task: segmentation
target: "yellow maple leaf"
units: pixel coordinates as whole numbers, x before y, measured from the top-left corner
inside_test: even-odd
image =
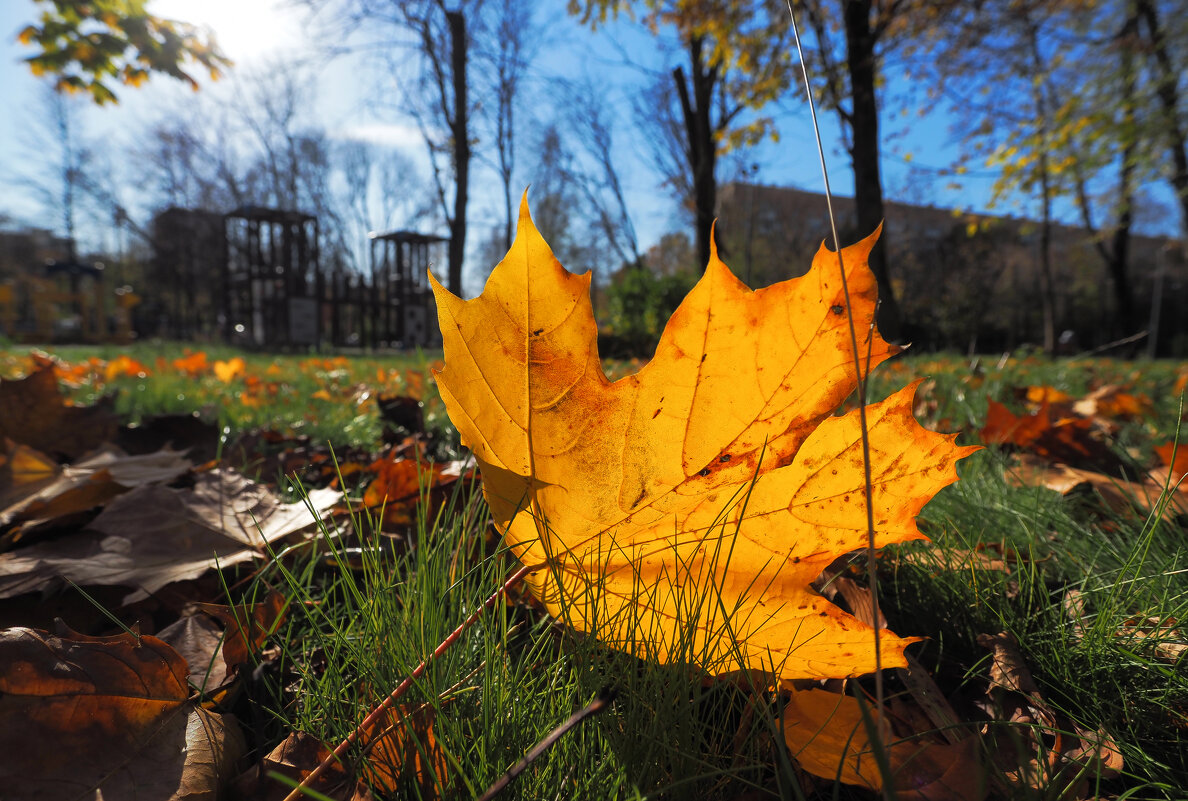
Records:
[[[216,360],[213,365],[213,372],[220,381],[224,383],[229,383],[239,376],[245,373],[246,367],[244,360],[240,357],[236,356],[228,360]]]
[[[486,501],[508,547],[524,564],[548,566],[525,579],[532,593],[556,616],[620,649],[663,662],[689,660],[714,673],[753,668],[791,677],[858,675],[874,671],[873,630],[812,591],[808,584],[837,556],[867,545],[861,437],[858,414],[832,415],[856,385],[837,255],[821,248],[808,275],[752,292],[714,255],[703,277],[669,320],[653,359],[636,374],[608,382],[597,355],[597,333],[589,298],[590,275],[576,276],[563,269],[533,225],[524,199],[516,239],[476,300],[460,300],[433,280],[446,360],[436,379],[450,417],[479,462]],[[924,430],[912,416],[913,385],[868,408],[877,546],[921,538],[914,518],[935,492],[956,479],[955,462],[975,449],[954,446],[953,437]],[[876,285],[866,263],[874,235],[842,251],[860,349],[874,366],[898,351],[872,330]],[[905,639],[881,630],[882,666],[903,666]]]

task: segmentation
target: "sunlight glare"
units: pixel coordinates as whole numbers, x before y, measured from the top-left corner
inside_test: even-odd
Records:
[[[276,55],[281,51],[296,49],[303,44],[299,10],[284,5],[283,0],[159,0],[151,6],[152,13],[170,19],[183,21],[212,29],[223,52],[239,65]]]

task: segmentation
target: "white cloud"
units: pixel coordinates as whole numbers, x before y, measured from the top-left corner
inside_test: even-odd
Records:
[[[392,123],[369,122],[351,124],[331,132],[332,138],[350,141],[354,141],[405,150],[418,150],[424,147],[422,135],[415,126]]]

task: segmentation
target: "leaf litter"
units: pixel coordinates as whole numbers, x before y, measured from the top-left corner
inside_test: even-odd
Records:
[[[307,436],[244,434],[227,449],[247,469],[275,458],[273,476],[299,474],[311,488],[300,503],[284,503],[275,488],[248,478],[228,460],[213,462],[219,430],[191,415],[168,415],[118,427],[109,397],[92,406],[74,406],[58,391],[58,383],[81,382],[91,375],[146,374],[149,369],[131,359],[85,363],[80,373],[44,355],[34,355],[27,377],[0,383],[0,600],[18,610],[69,591],[67,583],[107,598],[106,585],[125,592],[115,611],[137,616],[136,610],[181,606],[180,614],[153,637],[135,630],[101,638],[78,633],[59,622],[57,633],[23,627],[0,630],[0,786],[2,797],[77,798],[81,796],[215,799],[228,797],[247,745],[235,717],[217,712],[264,654],[265,643],[283,622],[288,602],[283,594],[271,591],[260,602],[226,606],[194,579],[267,559],[270,547],[316,535],[320,526],[342,534],[346,514],[366,506],[385,513],[375,524],[397,538],[414,520],[407,507],[423,500],[417,477],[433,475],[430,497],[440,502],[445,488],[467,474],[465,465],[434,465],[425,458],[425,435],[405,398],[389,397],[385,408],[398,410],[390,430],[403,437],[380,455],[347,450],[348,462],[337,464],[329,448],[313,448]],[[370,773],[345,783],[351,797],[370,797],[365,785],[389,786],[406,768],[426,777],[446,774],[439,750],[431,771],[419,766],[433,723],[423,710],[384,723],[365,741],[372,756]],[[193,352],[173,366],[193,375],[210,368],[225,383],[243,376],[242,359],[210,362]],[[349,502],[339,480],[371,484],[364,500]],[[415,746],[404,729],[422,733]]]
[[[1115,776],[1121,768],[1121,751],[1105,731],[1087,729],[1054,712],[1028,678],[1029,672],[1016,644],[1006,634],[982,635],[991,656],[978,703],[985,718],[980,724],[953,709],[926,670],[904,653],[906,665],[893,670],[902,688],[888,699],[883,715],[888,727],[876,737],[866,721],[874,702],[865,694],[863,679],[793,682],[781,688],[785,735],[802,768],[814,770],[827,783],[838,777],[860,787],[884,789],[884,780],[901,798],[969,799],[1067,783],[1066,798],[1083,798],[1091,791],[1085,779]],[[61,440],[33,427],[31,441],[40,442],[53,456],[17,439],[7,441],[0,457],[0,496],[6,516],[2,530],[9,553],[0,556],[37,554],[36,547],[61,546],[55,558],[65,559],[70,539],[119,551],[130,529],[148,524],[148,517],[120,510],[119,500],[154,489],[159,517],[187,506],[180,499],[192,493],[187,517],[206,533],[227,539],[232,552],[257,557],[266,539],[304,535],[283,525],[284,514],[263,535],[248,521],[258,512],[267,518],[282,506],[273,490],[204,459],[193,459],[167,434],[154,432],[154,420],[144,421],[141,427],[114,431],[114,441],[123,444],[139,429],[139,444],[122,453],[103,441],[93,458],[81,452],[73,462]],[[1017,398],[1032,410],[1017,418],[1004,407],[993,410],[983,433],[986,440],[1015,450],[1019,465],[1036,464],[1030,483],[1049,483],[1053,472],[1064,474],[1070,491],[1087,485],[1108,502],[1105,484],[1121,488],[1121,498],[1144,497],[1123,484],[1135,463],[1117,452],[1111,442],[1118,421],[1140,420],[1149,404],[1141,396],[1116,385],[1095,391],[1080,401],[1050,388],[1023,387]],[[410,504],[420,497],[410,476],[441,478],[445,483],[467,473],[465,464],[441,469],[424,460],[424,440],[406,440],[406,426],[416,426],[415,403],[390,402],[389,450],[382,454],[350,453],[338,466],[304,437],[267,431],[240,438],[239,453],[270,467],[259,475],[290,474],[295,467],[316,488],[338,493],[340,479],[372,478],[370,497],[358,502],[374,510],[390,506],[397,512],[381,524],[393,531],[408,525]],[[207,700],[243,680],[243,667],[258,658],[269,633],[284,620],[274,597],[261,604],[217,608],[217,604],[192,603],[157,639],[186,665],[182,676]],[[184,716],[188,746],[206,768],[185,784],[211,796],[224,792],[228,775],[221,754],[234,752],[239,734],[233,719],[221,718],[191,698],[176,707]],[[421,722],[417,710],[401,707],[382,726],[364,735],[363,747],[384,755],[390,775],[448,775],[441,765],[417,763],[399,733],[411,728],[421,746],[413,750],[432,763],[436,746],[431,719]],[[1150,649],[1160,660],[1175,661],[1183,656],[1182,632],[1176,619],[1138,616],[1126,619],[1116,635],[1130,647]],[[990,544],[915,562],[914,549],[894,558],[930,570],[971,569],[1012,573],[1021,563],[1019,555]],[[328,753],[327,745],[294,733],[263,763],[299,779]],[[827,587],[818,587],[874,631],[864,588],[839,575]],[[341,770],[327,787],[337,797],[369,797],[358,777]],[[137,573],[133,565],[107,564],[113,576],[144,595],[152,577]],[[261,774],[240,776],[240,798],[278,792]],[[180,560],[162,568],[176,575],[207,574],[209,562],[191,561],[179,550]],[[56,636],[59,650],[90,639],[66,631],[18,635],[44,641]],[[49,413],[60,420],[94,421],[107,433],[111,422],[102,414]],[[192,353],[178,369],[220,372],[219,364]],[[923,392],[904,400],[917,414],[936,411]],[[37,405],[10,388],[3,396],[12,409]],[[44,378],[26,385],[40,402],[51,403]],[[248,381],[236,364],[222,366],[220,380]],[[183,430],[196,419],[181,415],[157,431]],[[1156,452],[1175,481],[1170,444]],[[880,748],[892,768],[887,780],[874,764]],[[1160,466],[1152,467],[1138,487],[1158,483]],[[52,590],[60,579],[41,574],[40,591]],[[91,485],[107,487],[95,495],[69,493]],[[328,503],[322,513],[341,514],[347,505]],[[138,754],[137,728],[129,723],[130,746]],[[823,744],[839,737],[849,745],[825,748]],[[164,598],[179,581],[155,589]],[[378,789],[385,788],[381,774],[368,777]],[[988,746],[995,770],[982,763]],[[49,362],[37,366],[44,373],[59,369]],[[0,702],[0,714],[21,714]],[[996,784],[998,776],[1005,776],[1014,788]],[[119,635],[150,643],[148,635]],[[83,567],[63,561],[65,572]],[[118,369],[147,370],[136,363]]]

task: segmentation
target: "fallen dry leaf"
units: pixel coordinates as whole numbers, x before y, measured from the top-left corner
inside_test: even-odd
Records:
[[[1137,650],[1148,650],[1158,658],[1175,662],[1188,653],[1188,638],[1178,626],[1174,618],[1149,617],[1142,618],[1132,618],[1125,621],[1116,634],[1119,639]]]
[[[203,351],[193,352],[187,349],[184,356],[177,359],[173,360],[172,364],[175,369],[192,377],[196,377],[208,371],[210,366],[208,360],[207,354]]]
[[[72,632],[56,635],[23,627],[0,632],[0,754],[0,787],[5,798],[69,799],[92,798],[217,799],[245,745],[233,721],[190,704],[185,661],[165,643],[151,636],[86,637]]]
[[[282,504],[270,490],[224,468],[198,474],[194,490],[180,490],[158,485],[141,486],[112,500],[83,533],[0,554],[0,598],[36,591],[64,577],[80,585],[119,585],[137,588],[125,601],[137,601],[171,582],[195,578],[210,568],[225,567],[261,556],[267,544],[313,527],[342,497],[336,490],[316,490],[308,494],[314,512],[303,503]]]
[[[376,476],[365,492],[363,500],[365,506],[376,511],[383,510],[383,522],[385,526],[407,526],[412,524],[415,507],[421,496],[423,487],[426,492],[436,487],[442,481],[444,466],[423,461],[418,458],[382,458],[373,462],[368,469]]]
[[[265,641],[284,620],[289,600],[280,592],[272,591],[259,603],[230,606],[220,604],[198,603],[193,605],[195,609],[219,620],[225,625],[224,640],[221,654],[228,673],[233,673],[245,665],[249,665]]]
[[[189,603],[182,617],[157,633],[158,638],[167,643],[185,658],[190,667],[190,682],[199,690],[209,695],[230,683],[242,666],[250,665],[265,641],[283,621],[287,603],[284,594],[273,591],[260,603],[231,606],[207,603]],[[224,623],[221,628],[214,620]]]
[[[1017,417],[1001,404],[990,398],[985,426],[981,430],[981,436],[987,444],[1010,445],[1035,454],[1051,462],[1063,463],[1080,467],[1104,470],[1112,474],[1121,475],[1126,467],[1104,439],[1105,433],[1091,418],[1073,414],[1061,415],[1055,412],[1050,404],[1044,402],[1036,413]]]
[[[189,668],[188,680],[200,692],[209,695],[226,685],[233,679],[224,661],[218,658],[223,644],[223,631],[211,618],[203,614],[198,613],[184,615],[158,632],[156,636],[175,650],[184,658]]]
[[[405,708],[389,710],[361,735],[358,748],[365,758],[358,775],[376,789],[389,793],[397,793],[412,785],[416,785],[418,798],[429,799],[443,796],[439,791],[448,782],[449,766],[445,753],[435,738],[433,707],[426,705],[411,711]],[[308,733],[296,732],[276,747],[263,761],[259,769],[250,771],[236,781],[235,796],[244,799],[278,801],[288,795],[289,788],[267,775],[276,772],[298,782],[304,780],[331,752],[330,748]],[[370,796],[363,781],[353,781],[342,763],[336,763],[313,783],[312,789],[336,799],[359,801]]]
[[[1085,417],[1098,417],[1114,420],[1131,420],[1142,419],[1149,416],[1154,408],[1150,398],[1140,393],[1131,393],[1116,385],[1104,385],[1094,390],[1088,395],[1072,403],[1073,411]]]
[[[816,688],[793,690],[783,713],[783,735],[793,756],[805,771],[822,778],[881,791],[886,783],[881,773],[860,702],[854,697]],[[978,741],[971,736],[955,745],[926,736],[896,739],[885,731],[879,744],[889,768],[894,797],[908,801],[981,801],[988,793],[987,781],[978,756]],[[873,726],[876,713],[868,703],[866,710]]]
[[[0,512],[0,527],[16,522],[33,523],[45,521],[101,505],[132,488],[154,483],[167,483],[189,471],[194,465],[180,452],[166,448],[151,454],[129,456],[113,445],[106,444],[97,451],[62,469],[56,480],[20,498]]]
[[[1167,470],[1173,483],[1178,482],[1188,474],[1188,443],[1181,443],[1169,442],[1158,446],[1154,449],[1162,464]]]
[[[124,354],[122,354],[107,362],[104,368],[104,380],[109,383],[117,378],[123,376],[144,378],[151,374],[149,369],[142,363]]]
[[[1012,564],[1018,560],[1017,553],[1004,554],[999,547],[980,545],[974,549],[944,547],[930,544],[926,547],[896,554],[895,561],[900,564],[911,565],[934,571],[964,571],[977,570],[1012,573]]]
[[[291,788],[268,774],[277,773],[295,782],[302,782],[329,753],[329,749],[314,736],[296,731],[275,747],[260,763],[236,779],[232,786],[231,797],[240,801],[281,801],[289,795]],[[349,777],[341,763],[335,763],[318,777],[309,788],[337,801],[372,801],[373,797],[362,783]]]
[[[1165,495],[1163,483],[1154,472],[1143,481],[1133,481],[1117,478],[1094,471],[1080,469],[1061,464],[1054,464],[1030,454],[1017,454],[1007,474],[1008,480],[1018,486],[1040,486],[1066,495],[1081,487],[1087,487],[1099,495],[1109,508],[1121,512],[1130,512],[1136,507],[1149,510],[1166,501],[1162,516],[1169,519],[1178,514],[1188,513],[1188,485],[1182,484]]]
[[[992,652],[987,699],[983,706],[994,721],[1007,726],[1000,731],[991,724],[986,735],[993,740],[990,747],[1007,781],[1014,786],[1047,790],[1062,798],[1082,798],[1094,780],[1118,777],[1122,767],[1122,755],[1116,744],[1104,729],[1091,731],[1057,713],[1048,705],[1031,675],[1014,636],[1006,631],[996,635],[978,634],[977,643]]]
[[[752,292],[714,255],[704,276],[671,317],[651,363],[612,384],[602,372],[589,296],[590,278],[565,271],[532,224],[525,200],[513,248],[492,273],[480,298],[464,302],[433,282],[447,363],[436,379],[451,418],[479,462],[485,496],[506,544],[524,565],[545,566],[524,581],[553,615],[611,645],[659,661],[691,659],[712,672],[773,668],[785,677],[858,675],[874,669],[873,631],[812,591],[808,585],[838,555],[867,545],[861,436],[857,414],[833,415],[856,385],[838,255],[821,248],[808,275]],[[912,416],[912,386],[868,407],[876,545],[922,538],[914,518],[935,492],[956,479],[955,462],[975,449],[954,446],[954,436],[925,431]],[[876,285],[866,261],[875,235],[843,250],[858,346],[872,368],[898,351],[873,332]],[[903,665],[906,640],[882,630],[882,666]]]
[[[62,461],[70,461],[96,448],[113,437],[117,429],[112,397],[101,398],[95,405],[83,407],[68,405],[59,391],[57,375],[51,362],[45,362],[22,379],[12,380],[0,378],[0,438],[6,437]]]
[[[3,453],[0,453],[0,510],[9,510],[12,505],[20,502],[52,484],[61,472],[59,464],[43,454],[28,446],[4,438],[3,442]],[[1,520],[6,511],[0,511]]]

